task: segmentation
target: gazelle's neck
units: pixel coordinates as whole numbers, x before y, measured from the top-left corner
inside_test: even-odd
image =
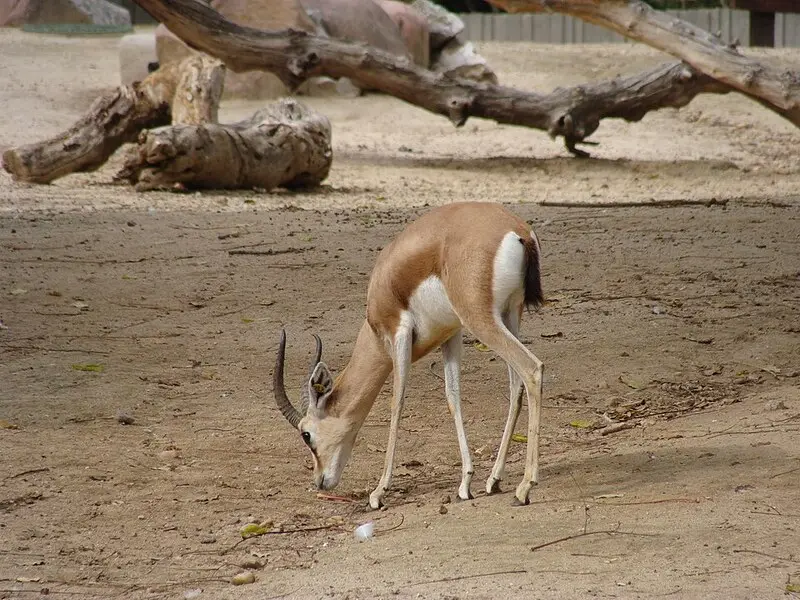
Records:
[[[392,369],[392,360],[379,337],[365,320],[357,337],[350,361],[335,381],[333,396],[335,400],[329,411],[338,416],[350,419],[360,425],[364,422],[375,400]]]

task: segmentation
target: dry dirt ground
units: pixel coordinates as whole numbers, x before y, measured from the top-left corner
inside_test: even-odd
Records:
[[[606,122],[598,132],[594,160],[575,160],[542,133],[472,121],[462,129],[387,97],[311,101],[333,120],[336,159],[328,184],[313,193],[138,194],[110,183],[118,158],[98,173],[70,176],[50,186],[25,186],[0,178],[0,597],[151,598],[782,598],[800,591],[800,132],[743,98],[702,97],[681,111],[661,111],[636,124]],[[481,490],[490,469],[506,413],[504,365],[466,340],[463,381],[468,437],[476,458],[475,501],[445,503],[456,492],[460,470],[453,426],[444,401],[438,352],[415,365],[401,433],[396,483],[383,512],[366,511],[366,495],[380,475],[388,420],[388,395],[385,389],[363,430],[339,491],[349,502],[317,498],[302,443],[274,407],[269,383],[279,328],[289,330],[288,382],[298,390],[316,331],[325,339],[325,360],[338,372],[345,364],[362,315],[367,276],[380,247],[426,205],[477,199],[504,202],[533,224],[542,239],[547,306],[524,321],[523,339],[546,364],[542,479],[528,507],[512,508],[512,490],[521,476],[524,444],[513,444],[505,493],[487,498]],[[2,31],[0,148],[35,141],[67,127],[98,93],[116,84],[116,39],[47,38]],[[541,90],[641,69],[662,58],[641,46],[559,47],[487,44],[481,47],[506,83]],[[717,204],[673,207],[586,207],[587,202],[652,200],[719,200]],[[242,541],[239,528],[251,521],[272,521],[270,534]],[[637,425],[606,437],[595,430],[609,419]],[[352,529],[373,519],[375,539],[358,543]],[[256,106],[230,103],[222,111],[226,121],[253,111]],[[256,583],[234,588],[227,579],[248,567]],[[767,54],[798,65],[800,51]],[[575,203],[574,207],[541,207],[544,200]]]

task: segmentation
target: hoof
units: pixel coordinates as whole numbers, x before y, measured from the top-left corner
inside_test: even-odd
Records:
[[[500,480],[493,480],[492,483],[487,485],[487,495],[491,495],[493,494],[502,492],[500,484]]]
[[[525,498],[524,502],[515,496],[512,505],[517,507],[521,506],[525,506],[530,504],[530,502],[529,498]]]
[[[381,497],[371,495],[369,501],[369,505],[372,510],[379,510],[384,507],[384,503]]]
[[[474,497],[470,490],[469,492],[468,490],[467,497],[462,497],[460,493],[457,496],[458,501],[463,501],[474,500]]]

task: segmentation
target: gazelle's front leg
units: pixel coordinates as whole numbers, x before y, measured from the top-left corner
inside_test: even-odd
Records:
[[[393,343],[393,366],[394,370],[393,385],[393,393],[390,428],[386,451],[384,471],[378,485],[370,495],[369,503],[371,508],[378,509],[383,505],[382,499],[392,480],[392,474],[399,424],[403,406],[405,389],[412,357],[412,343],[413,327],[401,321]]]
[[[461,409],[460,392],[460,366],[462,351],[462,339],[461,330],[441,346],[444,360],[445,388],[448,405],[455,422],[457,436],[462,462],[462,479],[458,493],[459,499],[466,500],[473,498],[470,489],[470,484],[474,473],[472,461],[467,441]]]

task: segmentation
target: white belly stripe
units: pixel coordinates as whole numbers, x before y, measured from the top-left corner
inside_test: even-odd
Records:
[[[436,275],[431,275],[419,285],[410,298],[408,311],[412,320],[420,343],[424,344],[433,337],[439,335],[443,331],[457,330],[460,326],[460,319],[453,308],[442,281]]]

